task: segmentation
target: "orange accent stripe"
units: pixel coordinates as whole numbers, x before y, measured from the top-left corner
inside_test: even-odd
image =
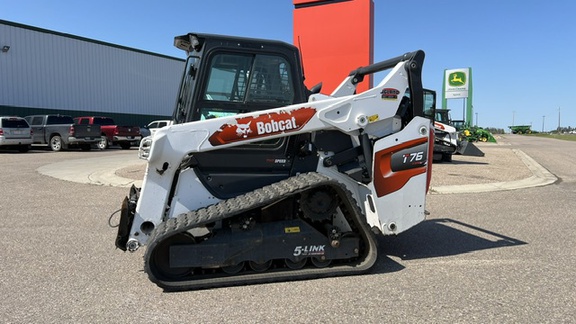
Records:
[[[374,172],[374,186],[376,190],[377,197],[381,197],[396,191],[400,189],[413,177],[420,174],[426,173],[427,169],[427,165],[411,169],[394,172],[391,169],[391,158],[394,153],[399,151],[425,143],[429,140],[425,137],[406,142],[401,144],[375,153]],[[430,160],[431,156],[428,156],[428,160]]]
[[[429,140],[428,154],[427,173],[427,179],[426,192],[427,194],[430,188],[432,172],[433,156],[433,151],[435,139],[435,134],[433,129],[431,127],[430,131]]]

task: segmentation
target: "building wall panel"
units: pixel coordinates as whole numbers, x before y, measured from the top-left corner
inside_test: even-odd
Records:
[[[12,111],[22,111],[21,115],[26,115],[26,109],[41,109],[82,112],[96,112],[116,114],[171,116],[176,97],[178,86],[184,66],[184,60],[82,38],[0,20],[0,48],[5,45],[11,46],[8,52],[0,52],[0,107],[10,107]]]

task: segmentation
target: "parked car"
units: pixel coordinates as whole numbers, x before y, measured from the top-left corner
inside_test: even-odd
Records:
[[[33,132],[31,128],[24,118],[16,117],[2,116],[0,119],[0,148],[16,149],[21,152],[27,152],[32,142],[32,136]]]
[[[47,145],[53,151],[59,151],[63,149],[78,147],[86,151],[91,149],[91,145],[100,142],[100,127],[97,125],[75,125],[72,117],[67,115],[59,115],[54,114],[50,115],[33,115],[24,117],[33,130],[33,144]]]
[[[112,118],[99,116],[91,116],[87,117],[77,117],[74,119],[77,124],[84,125],[99,125],[101,128],[101,136],[98,144],[98,148],[105,149],[109,147],[109,145],[118,145],[123,149],[128,149],[132,146],[138,146],[141,139],[140,128],[137,126],[118,126]]]
[[[168,126],[173,124],[173,120],[157,120],[151,122],[146,126],[142,128],[141,129],[141,133],[142,137],[150,136],[154,134],[157,130],[163,127]]]

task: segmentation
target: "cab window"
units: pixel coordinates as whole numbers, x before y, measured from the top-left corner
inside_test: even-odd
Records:
[[[288,62],[282,57],[270,55],[251,55],[235,53],[222,53],[214,56],[211,61],[207,85],[202,99],[210,101],[243,102],[270,103],[279,106],[291,104],[294,98],[294,90]]]

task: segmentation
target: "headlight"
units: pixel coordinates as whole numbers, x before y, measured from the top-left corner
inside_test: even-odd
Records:
[[[138,157],[141,159],[147,160],[150,154],[150,151],[152,143],[152,137],[148,136],[150,137],[145,137],[141,142],[139,148]]]

